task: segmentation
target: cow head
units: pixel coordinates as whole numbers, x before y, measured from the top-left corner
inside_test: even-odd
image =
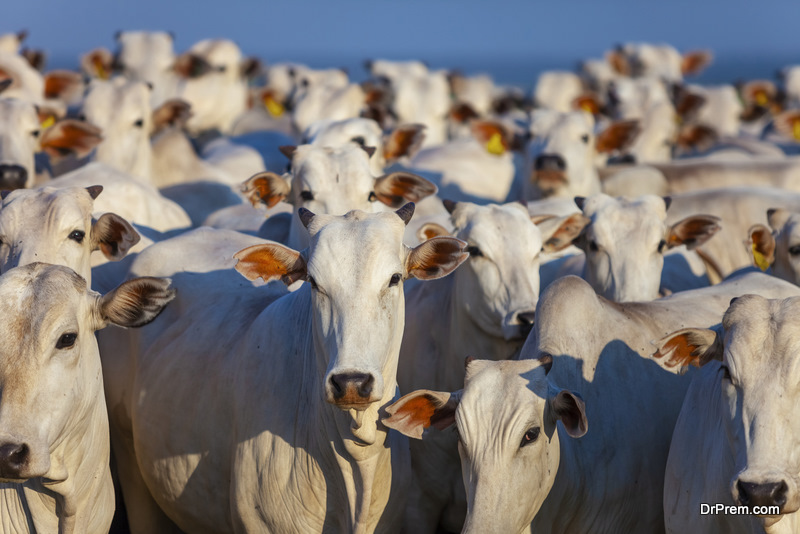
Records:
[[[530,524],[553,485],[560,458],[560,439],[565,437],[576,438],[583,436],[588,428],[584,402],[576,394],[557,388],[546,378],[552,362],[550,355],[534,360],[492,362],[468,358],[464,390],[452,393],[419,390],[408,394],[386,408],[385,425],[413,438],[424,439],[433,432],[444,430],[455,423],[458,431],[462,471],[467,494],[468,513],[463,532],[520,532]],[[557,429],[559,419],[563,426]]]
[[[772,274],[800,286],[800,214],[793,213],[785,209],[769,209],[767,215],[769,227],[759,224],[749,228],[749,241],[755,265],[764,270],[772,266]]]

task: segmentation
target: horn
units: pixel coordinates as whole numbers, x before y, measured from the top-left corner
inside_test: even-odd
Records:
[[[583,211],[586,199],[586,197],[579,196],[575,196],[573,200],[577,207],[582,211]]]
[[[93,185],[95,186],[90,186],[86,188],[92,199],[96,199],[103,190],[104,189],[102,185]]]
[[[403,221],[405,225],[408,225],[414,213],[415,209],[415,205],[413,202],[409,202],[400,208],[395,212]]]
[[[291,161],[297,149],[297,147],[292,145],[284,145],[279,147],[280,152]]]
[[[442,202],[446,210],[451,214],[454,212],[457,206],[457,202],[447,199],[443,199]]]
[[[309,210],[305,208],[300,208],[298,211],[298,215],[301,221],[306,229],[312,221],[315,216],[315,214]]]
[[[672,198],[669,196],[664,196],[663,199],[665,203],[665,209],[668,210],[671,205],[672,201]]]

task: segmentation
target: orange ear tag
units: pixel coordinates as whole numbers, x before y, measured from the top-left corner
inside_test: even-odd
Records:
[[[491,136],[489,140],[486,145],[486,148],[489,153],[495,155],[503,155],[506,151],[502,141],[502,137],[500,133],[495,132]]]

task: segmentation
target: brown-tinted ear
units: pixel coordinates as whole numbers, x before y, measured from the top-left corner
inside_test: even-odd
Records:
[[[417,390],[402,397],[385,408],[386,415],[382,419],[382,423],[387,427],[395,430],[411,438],[422,439],[425,430],[432,427],[438,430],[443,430],[455,423],[455,414],[460,398],[459,392],[451,393],[426,390]]]
[[[471,130],[473,135],[480,144],[484,146],[489,153],[496,155],[500,155],[504,154],[508,151],[512,141],[510,134],[504,125],[496,121],[484,120],[476,120],[471,125]]]
[[[625,76],[630,76],[631,72],[630,64],[621,50],[614,50],[606,52],[606,59],[616,73]]]
[[[436,223],[429,222],[422,225],[417,231],[417,237],[420,242],[424,242],[435,237],[449,236],[450,234],[444,227]]]
[[[704,96],[691,92],[682,86],[675,86],[674,90],[675,94],[675,107],[676,113],[681,120],[685,122],[690,121],[697,113],[706,102],[706,98]]]
[[[664,365],[669,368],[680,367],[691,365],[699,367],[714,359],[722,361],[723,353],[723,344],[722,340],[716,331],[708,329],[687,328],[675,332],[657,341],[651,342],[657,347],[657,351],[651,356],[655,358],[665,358]]]
[[[749,238],[749,243],[751,248],[754,264],[764,272],[774,263],[776,244],[772,231],[764,225],[758,224],[750,228],[748,232]]]
[[[698,74],[709,65],[710,65],[713,59],[713,54],[709,51],[692,51],[684,54],[681,65],[681,71],[684,76],[689,76]]]
[[[242,78],[249,79],[255,78],[261,73],[262,69],[262,63],[257,57],[251,56],[246,58],[241,62],[240,67],[240,74]]]
[[[776,116],[773,121],[775,128],[779,133],[788,139],[800,142],[800,110],[794,109],[795,110],[784,111]]]
[[[272,172],[263,172],[257,174],[250,178],[241,185],[240,190],[250,201],[253,206],[257,206],[260,202],[266,204],[268,208],[274,207],[278,202],[286,200],[290,192],[291,188],[290,184],[283,178]]]
[[[257,245],[246,248],[235,254],[234,258],[238,260],[234,268],[249,280],[254,280],[261,278],[266,282],[279,279],[288,286],[299,280],[304,280],[307,275],[307,268],[305,260],[299,252],[282,245],[270,243],[270,244]]]
[[[375,179],[374,192],[377,198],[386,205],[395,208],[399,207],[408,202],[412,202],[416,203],[425,198],[436,193],[437,189],[435,185],[426,179],[414,174],[405,172],[395,172]]]
[[[40,141],[41,147],[50,157],[56,159],[72,153],[81,158],[87,155],[102,141],[101,130],[87,122],[70,119],[65,119],[57,122],[43,133]]]
[[[167,100],[152,112],[152,120],[153,124],[151,133],[156,133],[168,127],[176,127],[180,128],[184,127],[190,118],[192,117],[191,104],[181,99],[176,98]]]
[[[558,217],[545,220],[537,225],[540,229],[544,243],[543,248],[543,252],[557,252],[571,245],[574,240],[579,237],[584,229],[592,220],[581,213],[576,213],[563,217]]]
[[[425,126],[421,124],[409,124],[399,126],[392,131],[384,141],[384,157],[388,164],[402,157],[413,157],[420,148],[425,137]]]
[[[740,89],[740,95],[745,104],[757,106],[764,108],[770,105],[777,94],[777,89],[774,83],[768,80],[752,80],[742,85]]]
[[[127,221],[121,217],[113,213],[105,213],[100,218],[93,222],[92,229],[92,234],[93,250],[100,250],[106,258],[112,261],[118,261],[122,259],[132,247],[138,243],[140,239],[139,235]]]
[[[687,249],[691,250],[703,244],[721,229],[719,218],[711,215],[698,215],[685,218],[675,224],[668,230],[666,241],[668,247],[671,248],[681,245],[686,245]]]
[[[680,130],[676,142],[680,152],[687,152],[693,150],[704,151],[710,149],[718,140],[718,133],[714,128],[703,125],[694,124],[694,125],[683,126]]]
[[[104,48],[97,48],[81,56],[81,68],[88,76],[105,80],[109,79],[111,76],[113,60],[113,56],[111,52]]]
[[[177,57],[172,68],[178,76],[189,79],[193,78],[197,78],[202,76],[213,70],[212,66],[203,58],[188,52]]]
[[[568,435],[573,438],[579,438],[586,434],[588,430],[588,422],[585,411],[585,403],[578,395],[566,390],[561,390],[555,396],[548,399],[548,402],[553,423],[560,419]]]
[[[408,251],[406,259],[406,277],[413,277],[423,280],[430,280],[443,277],[452,272],[470,256],[466,251],[467,243],[453,237],[435,237]]]
[[[83,90],[84,84],[83,76],[80,73],[68,70],[53,70],[44,75],[44,90],[45,98],[50,99],[61,99],[68,100],[70,95]]]
[[[465,124],[471,120],[478,119],[480,116],[470,104],[462,102],[453,104],[448,113],[449,119],[460,124]]]
[[[592,114],[593,115],[597,115],[601,113],[603,109],[603,105],[596,93],[590,92],[582,94],[574,99],[571,104],[572,109],[577,110],[581,110]]]
[[[20,55],[26,60],[31,67],[40,72],[43,72],[46,63],[47,57],[46,53],[42,50],[25,48],[20,51]]]
[[[615,121],[597,135],[595,144],[596,150],[600,153],[610,153],[616,151],[622,151],[629,147],[641,131],[638,120]]]
[[[147,324],[156,318],[170,301],[175,298],[176,291],[170,287],[171,280],[166,278],[141,277],[133,279],[125,282],[104,296],[98,299],[96,311],[96,316],[99,320],[96,329],[100,329],[109,324],[125,327],[139,327]]]

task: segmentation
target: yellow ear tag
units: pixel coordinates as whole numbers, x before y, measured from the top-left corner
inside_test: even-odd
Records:
[[[761,252],[757,250],[757,244],[753,242],[752,247],[753,257],[756,265],[763,271],[766,271],[770,265],[765,256]]]
[[[275,117],[281,117],[285,110],[283,105],[276,100],[275,100],[273,96],[269,94],[264,96],[263,101],[265,107],[270,114]]]
[[[763,91],[758,91],[755,95],[755,100],[758,105],[763,107],[767,105],[768,103],[768,98],[765,92]]]
[[[795,140],[800,141],[800,120],[797,120],[793,122],[793,135]]]
[[[592,103],[588,101],[586,101],[581,105],[581,109],[586,112],[594,115],[594,111]]]
[[[55,123],[55,117],[52,115],[48,115],[47,118],[42,121],[40,125],[40,129],[44,130],[49,128],[53,126]]]
[[[494,155],[503,155],[506,151],[502,141],[502,137],[500,133],[496,132],[490,136],[490,138],[486,145],[486,148],[488,152]]]

